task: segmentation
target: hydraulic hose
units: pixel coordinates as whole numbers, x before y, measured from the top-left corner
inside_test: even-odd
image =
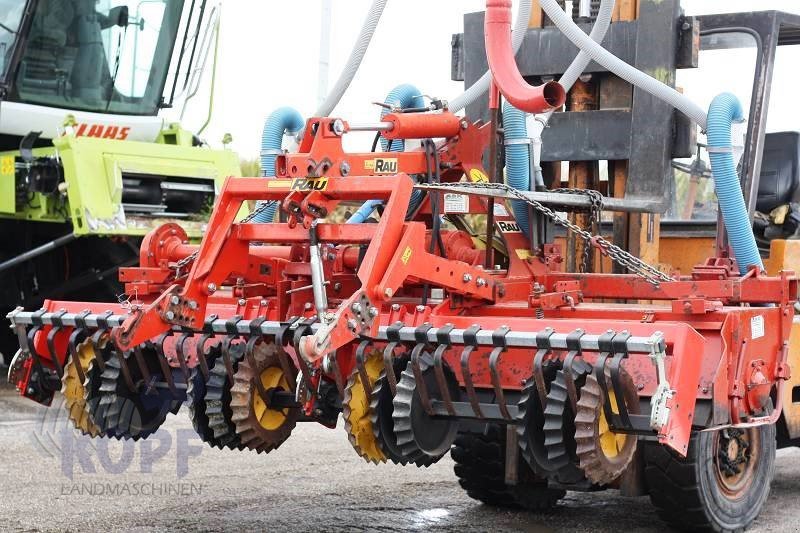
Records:
[[[483,75],[464,92],[450,101],[448,107],[451,112],[456,113],[470,105],[488,91],[492,78],[491,70],[487,70]],[[529,24],[532,0],[520,0],[518,8],[516,22],[513,29],[512,36],[512,48],[515,55],[518,52],[523,42]]]
[[[346,64],[335,85],[326,98],[313,115],[319,117],[326,117],[332,112],[343,96],[354,78],[363,59],[388,0],[375,0],[370,9],[363,24],[355,45]]]
[[[271,113],[265,122],[262,133],[261,154],[261,176],[266,177],[275,177],[275,158],[281,153],[282,142],[285,134],[292,134],[302,129],[305,123],[299,112],[290,107],[282,107]],[[267,223],[273,220],[278,206],[277,202],[267,202],[261,201],[256,205],[270,204],[265,210],[259,213],[253,218],[253,222],[260,223]]]
[[[403,84],[392,89],[383,102],[392,108],[407,109],[424,107],[424,100],[419,89],[410,84]],[[347,223],[363,223],[369,216],[382,202],[381,200],[368,200],[348,219]],[[405,140],[389,140],[381,137],[380,142],[384,152],[403,152],[405,148]],[[424,196],[423,191],[413,191],[408,210],[414,210]],[[384,107],[381,111],[381,118],[390,113],[391,109]]]
[[[540,0],[542,9],[567,38],[588,54],[590,58],[630,83],[666,102],[692,119],[707,133],[712,172],[719,204],[733,253],[739,266],[740,273],[744,274],[749,266],[754,265],[764,269],[750,222],[733,155],[732,136],[732,122],[744,120],[741,105],[733,94],[726,93],[715,98],[710,107],[708,115],[696,104],[670,87],[640,71],[616,57],[590,38],[568,17],[555,0]],[[487,5],[493,0],[487,0]]]
[[[595,42],[576,25],[562,9],[556,0],[541,0],[540,4],[542,8],[555,25],[564,33],[567,38],[581,50],[586,52],[589,57],[610,71],[643,90],[666,102],[686,115],[698,124],[705,131],[707,117],[705,112],[692,101],[672,88],[644,73],[618,58],[606,50],[602,46]],[[501,0],[487,0],[487,10],[491,4],[502,2]]]
[[[556,82],[549,82],[537,87],[531,86],[524,80],[517,67],[511,41],[511,0],[487,0],[484,29],[487,59],[494,81],[502,94],[515,108],[531,113],[541,113],[561,106],[565,103],[566,94],[562,86]]]
[[[736,96],[730,93],[723,93],[714,98],[709,109],[707,125],[707,136],[708,150],[717,197],[730,244],[735,256],[741,274],[745,274],[749,266],[756,265],[763,271],[763,263],[759,253],[742,191],[733,152],[732,131],[732,123],[745,121],[741,105]]]

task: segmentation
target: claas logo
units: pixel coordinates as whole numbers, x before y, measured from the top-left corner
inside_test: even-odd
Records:
[[[398,162],[397,158],[377,158],[370,160],[366,160],[364,166],[365,170],[372,171],[376,174],[396,174],[398,170]]]
[[[328,182],[328,178],[297,178],[292,180],[290,188],[291,191],[321,191],[326,189]]]
[[[131,128],[113,125],[91,124],[79,123],[75,125],[75,137],[89,137],[116,140],[125,140],[128,138]]]

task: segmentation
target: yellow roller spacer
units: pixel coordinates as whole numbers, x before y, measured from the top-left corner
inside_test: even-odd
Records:
[[[624,449],[626,443],[627,435],[622,433],[616,433],[611,430],[608,423],[603,409],[601,409],[598,422],[599,424],[599,438],[601,449],[604,455],[609,458],[614,458],[618,456],[620,451]],[[619,409],[617,403],[616,397],[613,391],[609,389],[608,393],[612,411],[615,414],[619,414]]]
[[[61,391],[65,399],[64,405],[68,413],[68,417],[75,427],[84,434],[96,437],[101,434],[101,430],[92,420],[87,409],[85,384],[81,382],[74,360],[70,359],[64,369],[64,373],[62,377],[62,387]],[[77,355],[82,369],[86,375],[93,364],[96,357],[96,351],[90,340],[88,339],[76,347]]]
[[[288,408],[278,410],[269,408],[258,393],[253,393],[253,411],[259,423],[264,429],[273,430],[280,428],[287,418]],[[279,388],[285,391],[290,391],[292,390],[281,368],[273,366],[267,368],[262,371],[260,377],[262,385],[266,391],[272,389]]]
[[[387,458],[381,449],[375,437],[371,420],[370,399],[367,395],[360,378],[357,370],[354,370],[348,382],[344,400],[344,406],[345,428],[348,433],[349,440],[358,453],[368,461],[376,463],[386,462]],[[365,367],[370,386],[374,386],[383,369],[383,362],[380,352],[374,352],[365,360]]]

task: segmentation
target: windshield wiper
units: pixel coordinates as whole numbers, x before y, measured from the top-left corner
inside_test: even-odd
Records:
[[[0,23],[0,28],[1,28],[7,31],[12,34],[17,34],[17,31],[12,29],[8,26],[2,23]]]

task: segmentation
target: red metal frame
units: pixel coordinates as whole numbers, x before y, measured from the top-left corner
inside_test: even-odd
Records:
[[[335,351],[341,372],[353,370],[355,347],[363,337],[374,337],[380,328],[400,320],[409,325],[468,327],[476,323],[491,331],[505,325],[515,331],[538,332],[548,327],[565,334],[579,328],[597,336],[611,329],[644,337],[663,332],[667,345],[667,378],[675,394],[668,404],[672,414],[658,439],[685,454],[693,426],[767,422],[780,415],[780,403],[770,415],[765,410],[772,392],[790,376],[785,356],[798,286],[793,272],[770,278],[754,270],[741,278],[728,266],[714,262],[700,266],[689,276],[656,285],[633,275],[568,274],[550,268],[561,261],[557,247],[549,245],[532,252],[527,238],[513,227],[511,214],[495,211],[496,232],[502,239],[509,257],[500,271],[481,268],[486,252],[477,248],[473,237],[463,232],[444,232],[446,256],[430,252],[430,203],[423,204],[413,220],[405,221],[413,184],[409,174],[426,172],[426,155],[420,151],[394,154],[349,154],[343,151],[334,119],[311,119],[298,153],[278,157],[278,178],[229,178],[222,189],[200,248],[187,244],[185,234],[171,224],[155,230],[142,244],[141,266],[120,271],[130,293],[140,297],[125,323],[111,333],[120,350],[129,350],[178,326],[198,331],[208,313],[283,321],[293,316],[314,316],[309,306],[311,275],[309,263],[310,229],[318,218],[333,212],[342,202],[381,199],[385,205],[378,224],[315,224],[315,231],[324,251],[323,262],[332,317],[315,334],[304,337],[300,347],[305,362],[322,369],[323,357]],[[464,174],[476,179],[487,176],[480,160],[488,141],[488,127],[458,121],[458,133],[437,146],[444,168],[441,181],[459,181]],[[498,377],[504,389],[519,390],[531,373],[532,351],[511,347],[503,357]],[[236,223],[243,202],[253,200],[280,201],[289,222],[269,224]],[[633,354],[623,363],[645,399],[655,393],[657,381],[654,365],[647,355]],[[477,349],[469,369],[477,388],[492,388],[487,349]],[[365,171],[376,158],[394,158],[398,169],[389,177]],[[48,309],[105,311],[109,304],[47,302]],[[458,346],[447,351],[443,359],[463,385]],[[426,285],[444,289],[444,300],[419,305]],[[190,271],[175,279],[171,267],[197,250]],[[711,403],[711,420],[695,420],[697,401]],[[452,116],[441,114],[428,132],[454,127]],[[469,213],[486,214],[488,201],[470,199]],[[414,136],[425,134],[425,120],[404,124]],[[371,320],[354,311],[356,303],[375,309]],[[37,351],[45,355],[44,328],[37,338]],[[322,370],[315,379],[335,379]],[[608,300],[650,302],[620,304]],[[585,356],[590,363],[598,356],[589,352]]]

